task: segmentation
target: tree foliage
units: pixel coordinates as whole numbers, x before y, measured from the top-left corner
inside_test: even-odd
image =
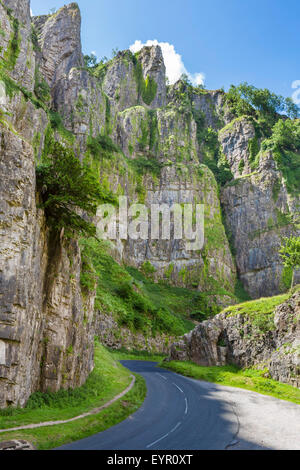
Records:
[[[285,268],[289,268],[293,270],[300,268],[300,237],[293,236],[289,238],[284,238],[281,248],[279,252],[281,258],[285,267]],[[292,281],[292,285],[293,287],[294,275]]]
[[[100,160],[103,158],[111,158],[113,154],[119,152],[119,148],[117,147],[109,136],[99,134],[97,137],[88,136],[87,141],[87,148],[92,155],[95,159]]]
[[[264,142],[263,146],[265,149],[269,149],[277,151],[283,151],[288,150],[296,152],[300,150],[300,120],[279,119],[274,126],[272,130],[272,135],[269,139]]]
[[[41,207],[45,210],[45,214],[49,225],[53,230],[58,231],[64,230],[66,236],[74,236],[77,234],[94,236],[96,232],[95,226],[88,220],[88,216],[92,217],[96,215],[97,208],[100,203],[116,203],[116,200],[112,193],[107,191],[102,188],[97,178],[88,165],[82,164],[74,154],[73,150],[66,148],[61,144],[53,141],[50,146],[48,154],[38,166],[36,171],[37,179],[37,187],[41,195],[42,200]]]
[[[84,63],[87,68],[93,68],[97,66],[97,58],[95,54],[91,53],[91,55],[85,55],[84,58]]]
[[[274,118],[279,113],[284,113],[288,116],[293,119],[297,118],[299,114],[299,107],[289,98],[284,98],[283,96],[273,93],[267,89],[259,89],[245,82],[237,86],[232,85],[226,95],[226,101],[233,112],[238,116],[246,115],[255,116],[260,115],[265,117]]]
[[[297,195],[300,191],[300,120],[279,119],[272,129],[270,138],[266,139],[262,142],[262,150],[264,151],[268,150],[272,152],[277,162],[278,167],[281,171],[286,182],[288,193]]]

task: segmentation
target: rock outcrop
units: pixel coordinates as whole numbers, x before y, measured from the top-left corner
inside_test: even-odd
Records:
[[[246,313],[239,314],[237,310],[231,311],[230,307],[214,318],[198,325],[193,331],[186,335],[178,342],[171,345],[170,360],[190,360],[202,366],[222,366],[228,364],[234,364],[243,368],[255,366],[265,370],[273,379],[300,387],[300,291],[298,291],[276,308],[274,312],[269,315],[269,325],[265,327]]]
[[[235,179],[222,190],[221,199],[226,217],[227,226],[232,235],[236,254],[236,262],[239,275],[246,289],[253,298],[273,295],[283,290],[282,283],[283,266],[278,253],[282,237],[286,237],[300,233],[293,222],[293,215],[299,214],[299,196],[293,196],[288,193],[285,181],[271,152],[260,154],[258,162],[253,162],[250,151],[250,145],[256,137],[255,129],[252,123],[244,118],[233,121],[223,129],[219,135],[221,145]],[[298,272],[296,281],[300,280]]]
[[[35,450],[34,446],[29,442],[28,441],[20,440],[14,440],[10,441],[0,442],[0,451],[31,451]]]
[[[56,86],[60,87],[60,80],[67,77],[70,70],[74,67],[83,67],[83,58],[81,48],[81,16],[77,3],[72,3],[62,8],[53,15],[46,15],[33,18],[33,23],[39,36],[40,53],[39,56],[39,67],[40,71],[50,86],[53,93],[55,93]]]
[[[158,334],[154,337],[147,337],[141,332],[133,332],[128,328],[120,326],[111,316],[103,314],[99,312],[97,319],[96,329],[98,337],[101,343],[112,349],[119,350],[123,348],[127,350],[146,351],[157,354],[168,354],[171,343],[177,339],[167,334]]]

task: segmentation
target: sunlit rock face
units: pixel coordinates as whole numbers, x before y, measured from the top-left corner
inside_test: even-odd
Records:
[[[284,383],[288,383],[296,387],[300,387],[300,377],[299,373],[300,361],[299,349],[300,343],[300,294],[299,290],[274,310],[271,315],[272,321],[268,327],[264,327],[265,332],[253,320],[250,315],[233,312],[228,309],[211,320],[201,323],[194,330],[172,345],[170,351],[170,360],[190,360],[202,366],[223,366],[227,364],[234,364],[243,368],[256,367],[265,371],[265,375]]]

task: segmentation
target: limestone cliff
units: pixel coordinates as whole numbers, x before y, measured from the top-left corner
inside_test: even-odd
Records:
[[[202,323],[191,332],[183,337],[180,342],[174,343],[171,347],[170,360],[190,360],[202,366],[220,366],[233,363],[242,368],[256,367],[265,370],[266,375],[284,383],[288,383],[300,388],[300,289],[292,295],[286,296],[286,301],[274,299],[275,303],[281,303],[274,310],[266,313],[261,313],[262,301],[256,305],[247,306],[246,304],[227,309],[213,319]]]
[[[299,214],[299,196],[289,194],[285,181],[271,151],[259,155],[259,161],[254,165],[251,159],[250,144],[257,138],[253,123],[245,118],[236,120],[220,131],[219,137],[224,153],[227,157],[234,178],[233,182],[227,184],[222,191],[221,198],[226,216],[227,226],[232,233],[234,245],[236,252],[236,262],[239,273],[245,287],[252,297],[256,298],[267,295],[274,295],[282,290],[282,281],[283,267],[279,257],[278,250],[281,243],[281,238],[299,232],[293,223],[293,215]]]
[[[38,108],[28,98],[34,87],[35,56],[31,39],[29,1],[21,1],[0,3],[0,18],[4,34],[1,38],[5,45],[1,50],[1,124],[0,171],[1,175],[0,234],[0,407],[25,404],[31,393],[37,390],[57,390],[81,385],[93,368],[93,295],[88,299],[82,298],[80,284],[81,259],[77,242],[67,242],[58,238],[51,240],[42,210],[38,209],[38,197],[36,193],[34,140],[36,135],[42,135],[48,123],[48,116],[42,108]],[[15,38],[18,42],[18,48],[11,44]],[[14,13],[19,21],[14,20]]]
[[[98,169],[101,180],[114,191],[128,196],[130,202],[141,202],[149,206],[154,203],[171,206],[175,203],[206,203],[206,244],[204,253],[186,252],[184,241],[129,241],[118,246],[120,258],[128,264],[139,267],[150,261],[157,273],[157,278],[163,278],[179,285],[209,290],[214,282],[232,293],[234,289],[236,271],[222,222],[218,190],[214,177],[208,168],[199,162],[198,154],[197,127],[193,118],[191,106],[182,112],[175,99],[173,90],[167,95],[165,68],[161,50],[158,46],[145,48],[136,56],[127,51],[118,53],[116,57],[92,73],[80,66],[81,57],[76,46],[81,41],[78,36],[79,10],[72,4],[58,11],[53,17],[39,17],[32,19],[39,33],[39,41],[42,51],[41,71],[49,61],[46,57],[50,51],[58,51],[58,55],[50,54],[56,77],[50,81],[53,106],[61,114],[65,127],[75,135],[80,159],[89,157],[92,162],[98,157],[88,150],[100,134],[108,134],[119,148],[118,158],[101,161]],[[71,62],[62,62],[61,35],[56,29],[65,16],[71,16],[75,23],[73,35],[78,41],[69,41],[69,50],[63,54],[73,58]],[[218,108],[220,101],[215,95],[213,100]],[[207,108],[208,122],[212,119]],[[47,67],[44,76],[50,73]]]

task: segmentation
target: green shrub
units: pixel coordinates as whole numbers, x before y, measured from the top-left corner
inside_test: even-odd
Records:
[[[31,28],[31,39],[33,46],[35,52],[41,52],[41,48],[39,44],[38,37],[38,33],[36,28],[32,23]]]
[[[261,117],[268,125],[276,122],[278,113],[285,112],[292,118],[297,118],[299,114],[299,108],[294,104],[290,98],[286,98],[271,92],[267,89],[259,89],[245,82],[237,86],[232,85],[225,97],[227,103],[231,111],[237,116],[244,116],[242,115],[257,117]]]
[[[78,209],[80,209],[90,216],[96,215],[97,208],[100,203],[105,202],[115,203],[116,201],[112,194],[104,190],[100,185],[96,177],[90,168],[86,165],[81,163],[72,150],[65,147],[58,142],[49,143],[48,153],[37,167],[36,171],[37,179],[37,186],[41,196],[42,202],[40,205],[45,211],[49,226],[56,232],[64,229],[66,236],[73,236],[77,234],[84,234],[95,235],[95,226],[78,214]]]
[[[223,186],[234,178],[225,155],[222,152],[221,146],[218,137],[218,133],[213,129],[205,126],[205,118],[203,113],[193,107],[193,115],[197,128],[197,138],[200,150],[203,155],[203,163],[213,172],[219,186]]]
[[[12,34],[7,50],[5,51],[4,58],[5,61],[9,70],[13,70],[15,67],[18,57],[20,53],[20,46],[21,42],[20,29],[19,20],[10,16],[10,20],[12,25],[13,30]]]
[[[152,265],[150,261],[145,261],[147,262],[144,262],[141,268],[141,270],[145,276],[147,276],[152,279],[153,279],[153,275],[155,274],[156,270],[156,268]]]
[[[73,134],[64,127],[63,120],[60,114],[59,113],[52,110],[48,110],[48,115],[52,129],[56,131],[70,144],[74,142],[75,138],[74,134]]]
[[[143,175],[149,173],[154,175],[155,176],[159,177],[163,166],[155,157],[148,156],[148,157],[144,156],[140,156],[133,160],[130,160],[129,163],[138,174]]]
[[[139,61],[135,61],[135,76],[137,87],[138,97],[142,99],[147,105],[150,105],[153,101],[156,95],[157,91],[157,85],[154,79],[148,76],[147,75],[146,81],[143,76],[143,71],[141,63]]]
[[[46,81],[45,80],[41,75],[39,71],[38,67],[36,67],[35,72],[35,81],[34,92],[37,98],[44,103],[47,105],[51,98],[50,89],[50,88]]]
[[[88,136],[87,141],[87,148],[89,152],[90,152],[94,159],[99,160],[104,158],[108,158],[108,159],[112,158],[113,154],[119,152],[119,148],[115,145],[109,136],[105,135],[100,135],[100,134],[96,137]]]

